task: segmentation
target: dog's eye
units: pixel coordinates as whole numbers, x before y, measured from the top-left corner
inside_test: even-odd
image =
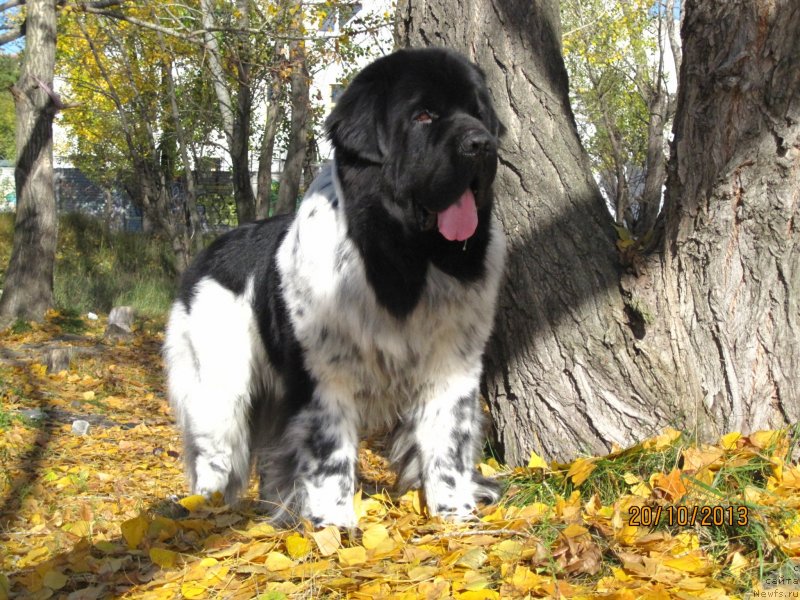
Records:
[[[423,110],[416,114],[413,119],[416,123],[428,124],[432,122],[437,118],[437,115],[431,111]]]

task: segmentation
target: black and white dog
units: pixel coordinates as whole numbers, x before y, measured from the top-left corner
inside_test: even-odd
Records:
[[[223,235],[200,254],[186,273],[168,322],[165,345],[169,397],[183,433],[188,474],[193,492],[208,495],[218,491],[232,502],[247,484],[253,459],[260,477],[260,495],[277,521],[306,517],[316,525],[353,526],[357,447],[360,433],[391,428],[390,456],[398,472],[399,488],[422,487],[429,513],[466,519],[479,501],[495,501],[497,489],[474,470],[483,433],[478,391],[484,348],[490,333],[505,256],[504,236],[491,211],[500,124],[493,109],[482,71],[458,54],[442,49],[401,50],[367,66],[342,95],[325,125],[336,155],[313,182],[296,214],[248,224]]]

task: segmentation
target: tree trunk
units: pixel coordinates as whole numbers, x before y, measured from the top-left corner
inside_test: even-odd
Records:
[[[647,148],[645,164],[645,179],[643,193],[638,203],[639,207],[635,222],[630,223],[629,227],[635,236],[640,238],[653,231],[660,210],[663,188],[666,180],[665,129],[668,118],[669,94],[664,77],[665,47],[664,37],[669,35],[669,27],[664,26],[664,21],[674,21],[673,9],[668,5],[665,17],[658,16],[658,64],[647,101],[649,116],[647,132]],[[672,57],[677,61],[679,56],[679,52]]]
[[[53,91],[56,38],[56,9],[54,0],[28,0],[26,8],[26,46],[19,80],[12,90],[16,106],[16,138],[17,158],[15,172],[17,207],[12,252],[6,273],[3,294],[0,300],[0,321],[4,324],[18,318],[39,320],[53,304],[53,276],[57,237],[57,220],[55,200],[52,146],[52,122],[58,107],[58,98]]]
[[[310,104],[309,95],[309,75],[307,71],[304,44],[302,40],[297,40],[290,43],[290,59],[292,63],[291,86],[291,100],[292,112],[289,139],[286,159],[280,181],[277,204],[275,210],[276,214],[290,213],[295,211],[300,190],[300,182],[302,174],[308,140],[308,124]],[[303,12],[299,10],[296,18],[301,18]],[[302,28],[298,25],[297,31]]]
[[[509,238],[508,280],[500,299],[495,331],[486,359],[485,390],[499,448],[510,465],[524,463],[532,449],[549,458],[567,459],[578,452],[601,453],[615,443],[624,447],[669,425],[694,431],[701,437],[774,425],[798,419],[798,391],[788,386],[798,367],[798,305],[800,266],[796,226],[798,175],[798,49],[800,10],[767,7],[767,0],[705,1],[703,10],[687,1],[681,113],[677,119],[663,251],[651,257],[637,257],[626,272],[619,263],[611,224],[576,134],[567,94],[567,80],[561,56],[558,4],[555,0],[402,0],[397,7],[399,45],[445,45],[459,49],[484,68],[501,119],[509,130],[502,142],[496,187],[496,209]]]
[[[237,43],[236,74],[238,85],[235,110],[226,79],[221,52],[215,35],[214,4],[213,0],[201,0],[200,5],[204,34],[205,53],[208,63],[214,90],[217,97],[225,135],[231,159],[232,180],[238,220],[240,224],[251,221],[255,218],[255,197],[250,179],[249,162],[249,141],[252,100],[252,92],[250,86],[250,73],[249,54],[246,41]],[[243,0],[237,0],[236,6],[238,16],[237,20],[240,32],[248,27],[248,3]]]
[[[276,72],[271,75],[270,92],[267,102],[264,130],[258,164],[256,207],[256,218],[265,218],[269,216],[272,188],[272,164],[274,155],[275,139],[280,123],[283,118],[283,103],[282,94],[283,82],[279,74]]]
[[[183,165],[183,175],[184,187],[183,210],[184,218],[178,229],[179,233],[184,239],[180,246],[191,250],[188,257],[178,259],[178,263],[188,264],[191,255],[199,253],[203,249],[202,229],[196,201],[197,193],[195,182],[195,171],[191,167],[189,148],[189,142],[182,126],[178,105],[174,78],[172,72],[173,64],[168,62],[165,66],[166,92],[169,103],[169,111],[171,116],[177,144]]]
[[[800,104],[800,9],[790,0],[705,1],[687,1],[682,34],[684,47],[673,146],[669,170],[665,241],[657,275],[661,277],[665,291],[659,299],[672,327],[673,358],[694,371],[692,394],[725,430],[749,430],[769,428],[800,420],[800,387],[796,384],[800,366],[800,245]]]
[[[237,100],[231,148],[231,157],[234,194],[239,225],[256,219],[256,201],[251,179],[249,146],[252,120],[251,57],[250,43],[246,31],[249,27],[249,0],[236,0],[238,32],[236,50]]]

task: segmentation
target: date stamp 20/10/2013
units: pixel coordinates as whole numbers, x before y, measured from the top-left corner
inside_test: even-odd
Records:
[[[695,526],[711,527],[734,526],[746,526],[749,522],[749,510],[747,506],[739,505],[723,506],[689,505],[669,506],[630,506],[629,511],[629,526],[653,527],[663,523],[668,526]]]

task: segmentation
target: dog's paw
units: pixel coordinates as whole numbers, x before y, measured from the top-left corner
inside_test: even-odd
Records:
[[[307,518],[315,528],[322,528],[328,526],[334,526],[344,530],[351,530],[355,528],[357,524],[357,520],[352,503],[349,503],[343,506],[334,505],[321,513],[308,515]]]
[[[446,477],[431,485],[426,486],[426,501],[428,512],[431,516],[437,516],[458,521],[472,521],[477,520],[476,512],[479,504],[492,504],[499,500],[501,487],[498,483],[475,472],[474,476],[466,475],[460,478]]]
[[[501,495],[502,485],[497,481],[486,477],[476,472],[473,475],[474,497],[476,502],[488,505],[494,504],[500,499]]]
[[[476,508],[475,504],[470,502],[466,502],[458,506],[443,504],[438,504],[435,506],[428,506],[428,512],[431,517],[437,516],[449,520],[460,522],[470,522],[477,521],[478,518],[475,512]]]

